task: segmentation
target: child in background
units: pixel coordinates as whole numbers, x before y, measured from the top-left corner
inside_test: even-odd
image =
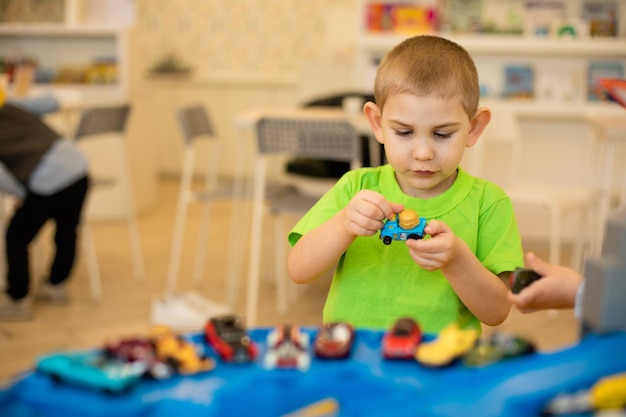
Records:
[[[459,167],[464,151],[475,144],[492,116],[487,108],[478,108],[479,88],[476,68],[469,54],[459,45],[437,36],[417,36],[405,40],[388,53],[379,66],[374,87],[376,103],[369,102],[364,105],[364,112],[378,142],[384,145],[388,165],[351,171],[342,177],[295,226],[288,236],[292,245],[287,266],[292,280],[297,283],[311,283],[335,266],[334,275],[323,312],[323,322],[345,321],[359,327],[387,329],[400,317],[413,317],[425,332],[439,332],[447,325],[462,318],[472,325],[498,325],[507,318],[511,306],[505,281],[514,269],[524,263],[521,241],[511,202],[503,190],[487,181],[473,177]],[[383,245],[377,235],[384,222],[406,208],[416,210],[418,215],[427,219],[426,238]]]
[[[44,301],[62,304],[68,302],[66,283],[74,264],[76,252],[77,230],[89,184],[87,159],[72,141],[62,138],[42,121],[39,116],[57,110],[59,105],[53,96],[42,96],[37,98],[9,101],[0,106],[0,191],[16,196],[19,201],[6,231],[7,285],[6,292],[0,295],[0,321],[26,320],[32,317],[28,246],[48,220],[55,220],[54,244],[56,250],[49,274],[36,293],[35,298]]]

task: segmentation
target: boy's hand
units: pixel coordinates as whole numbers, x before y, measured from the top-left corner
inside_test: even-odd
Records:
[[[389,202],[379,193],[369,190],[362,190],[353,197],[344,211],[343,225],[347,232],[355,236],[370,236],[375,234],[383,227],[385,219],[391,219],[396,214],[404,209],[403,205]]]
[[[432,237],[430,239],[410,240],[406,241],[410,255],[418,265],[427,270],[432,271],[440,269],[444,267],[454,259],[457,249],[457,238],[453,231],[443,222],[436,220],[431,220],[427,225],[424,232]]]

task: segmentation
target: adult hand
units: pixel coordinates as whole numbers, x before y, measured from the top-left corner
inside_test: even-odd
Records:
[[[538,257],[530,251],[525,257],[525,263],[528,268],[532,269],[539,274],[542,278],[537,280],[517,294],[510,293],[509,298],[513,304],[523,313],[530,313],[538,310],[553,309],[573,308],[575,303],[577,291],[582,282],[583,278],[580,274],[572,269],[558,265],[549,264]]]

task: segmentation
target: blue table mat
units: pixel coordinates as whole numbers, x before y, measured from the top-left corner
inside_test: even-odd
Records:
[[[207,355],[216,358],[216,368],[210,372],[189,376],[177,376],[161,381],[145,380],[126,393],[113,395],[81,387],[55,382],[47,376],[34,372],[26,372],[0,392],[0,417],[94,416],[141,417],[200,416],[204,417],[253,415],[259,417],[279,417],[326,398],[333,398],[339,405],[339,415],[352,417],[395,416],[500,416],[517,417],[540,416],[543,408],[556,394],[588,388],[601,377],[626,371],[626,332],[588,335],[575,345],[558,350],[533,354],[478,368],[465,366],[461,363],[438,369],[424,367],[415,361],[384,360],[379,346],[384,332],[357,330],[351,356],[343,361],[312,358],[310,369],[304,372],[294,369],[264,369],[262,360],[267,348],[265,341],[269,328],[250,329],[250,336],[259,344],[260,354],[256,362],[245,364],[223,363],[205,343],[203,333],[193,333],[184,336],[205,347]],[[317,329],[307,328],[312,340]]]

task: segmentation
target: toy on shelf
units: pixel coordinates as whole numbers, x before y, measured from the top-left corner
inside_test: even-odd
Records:
[[[224,315],[209,319],[205,327],[205,337],[207,342],[224,361],[241,363],[254,361],[258,354],[258,350],[257,346],[251,339],[248,334],[243,317],[236,315]]]
[[[308,352],[309,342],[309,335],[301,331],[300,327],[287,324],[276,326],[267,336],[267,342],[268,350],[264,359],[264,364],[267,369],[282,368],[296,368],[302,371],[308,370],[310,365],[311,359]]]
[[[349,356],[354,339],[355,330],[351,324],[343,322],[336,322],[322,325],[319,328],[314,341],[314,353],[319,358],[334,359],[345,358]]]
[[[525,288],[530,285],[535,281],[541,278],[539,274],[534,271],[530,269],[520,268],[516,268],[511,274],[509,278],[509,285],[511,289],[512,293],[517,294]]]
[[[423,337],[422,332],[417,322],[413,318],[405,317],[397,320],[390,329],[383,337],[381,345],[382,353],[383,357],[387,359],[412,359],[419,344]]]
[[[462,329],[455,321],[444,328],[433,341],[420,344],[415,353],[415,358],[420,364],[430,367],[441,367],[449,365],[469,351],[477,340],[479,335],[477,329],[473,328]]]
[[[610,97],[612,99],[626,109],[626,79],[602,78],[598,80],[600,84],[605,90]]]
[[[425,234],[424,229],[426,226],[426,219],[423,217],[418,217],[417,213],[411,209],[406,209],[390,219],[386,221],[380,233],[380,238],[386,246],[387,245],[391,244],[392,240],[422,239]]]
[[[534,345],[526,339],[518,336],[509,335],[502,333],[496,332],[488,339],[478,339],[474,346],[462,356],[462,361],[465,366],[474,367],[486,366],[507,359],[514,358],[533,353],[537,350]]]
[[[621,410],[626,408],[626,373],[620,373],[602,378],[598,381],[588,390],[584,390],[571,394],[562,394],[554,398],[546,407],[543,412],[543,415],[550,416],[569,414],[567,415],[604,410]],[[614,415],[624,415],[622,413]]]

